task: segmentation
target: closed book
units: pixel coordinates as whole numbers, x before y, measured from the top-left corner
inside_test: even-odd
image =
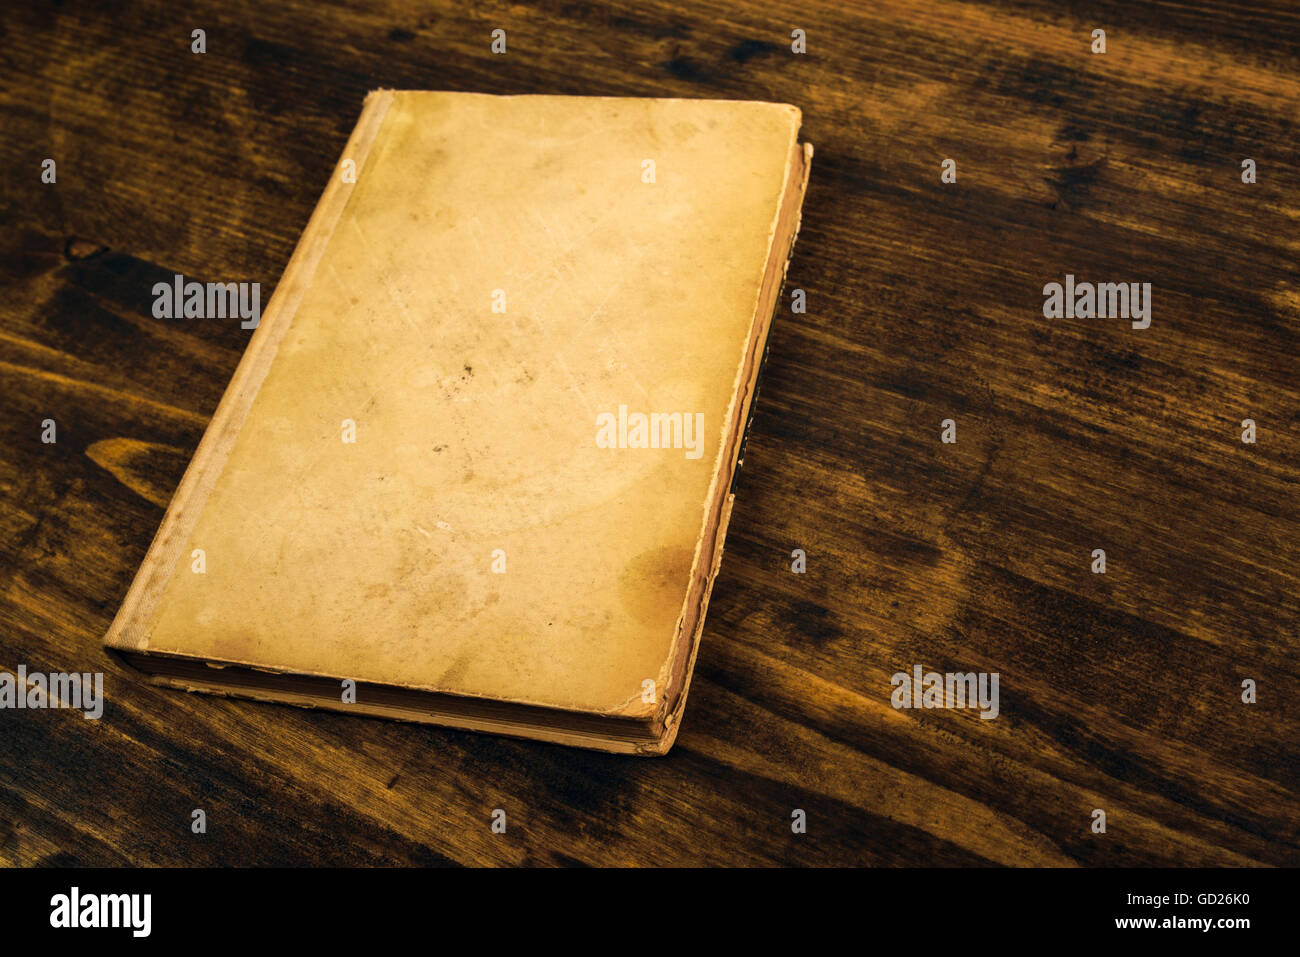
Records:
[[[801,114],[792,106],[759,102],[379,91],[372,93],[104,641],[157,684],[493,732],[639,755],[665,754],[676,737],[731,509],[732,488],[767,338],[797,230],[812,150],[798,141]]]

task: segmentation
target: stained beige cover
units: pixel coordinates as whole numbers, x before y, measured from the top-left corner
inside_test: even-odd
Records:
[[[672,744],[729,508],[728,488],[764,336],[793,234],[808,166],[795,107],[768,103],[379,91],[369,96],[359,123],[105,641],[137,665],[155,655],[331,679],[327,695],[244,689],[251,696],[328,705],[343,678],[360,683],[359,701],[332,706],[644,753],[662,753]],[[702,454],[683,448],[601,448],[597,442],[598,415],[703,412]],[[405,713],[365,701],[370,687],[406,688],[472,700],[535,706],[522,721],[500,706],[475,719]],[[155,675],[157,681],[203,690],[233,690],[211,666],[195,676]],[[644,721],[643,740],[600,731],[602,717]],[[594,718],[589,730],[548,731],[549,711]],[[194,550],[202,549],[205,571],[194,572]]]

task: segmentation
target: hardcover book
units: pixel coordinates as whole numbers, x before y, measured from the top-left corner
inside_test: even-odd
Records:
[[[800,112],[789,105],[756,102],[378,91],[372,94],[105,639],[106,646],[161,685],[514,735],[638,755],[664,754],[676,738],[732,504],[732,489],[770,326],[798,225],[813,150],[798,141]]]

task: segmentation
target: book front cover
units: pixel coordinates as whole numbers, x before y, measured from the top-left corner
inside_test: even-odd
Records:
[[[158,568],[152,596],[125,625],[123,639],[142,650],[600,713],[648,714],[647,679],[664,688],[684,607],[707,522],[728,438],[736,429],[736,399],[799,126],[797,109],[763,103],[381,92],[368,100],[369,146],[355,136],[336,173],[333,223],[315,217],[302,245],[316,244],[315,262],[294,260],[276,297],[293,292],[293,307],[270,310],[251,347],[263,349],[263,379],[236,377],[248,406],[224,456],[209,456],[204,493],[172,505],[171,568]]]

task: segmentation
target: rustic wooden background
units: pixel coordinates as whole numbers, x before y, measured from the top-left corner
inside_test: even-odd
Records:
[[[1098,864],[1300,864],[1300,175],[1300,11],[1291,0],[1259,4],[1028,0],[842,3],[586,2],[319,5],[289,4],[7,3],[0,22],[0,390],[0,670],[105,670],[108,709],[99,723],[72,712],[0,712],[0,861],[13,864]],[[816,159],[790,282],[808,291],[808,315],[780,313],[682,734],[669,758],[636,760],[484,736],[152,689],[105,657],[99,645],[249,337],[236,323],[153,320],[151,284],[173,274],[274,287],[372,87],[769,99],[799,104]],[[890,674],[913,666],[1001,673],[1001,717],[890,709]],[[1044,320],[1041,288],[1069,272],[1087,280],[1153,283],[1152,328],[1136,332],[1123,320]],[[490,31],[507,29],[508,54],[490,55]],[[808,574],[790,573],[792,548],[807,549]],[[510,815],[506,836],[488,831],[495,807]],[[790,53],[792,28],[807,30],[808,54]],[[57,445],[39,442],[42,419],[58,421]],[[958,422],[957,445],[939,443],[942,419]],[[57,159],[57,185],[39,182],[43,158]],[[807,810],[808,834],[791,834],[791,809]],[[1242,678],[1258,681],[1258,704],[1240,702]],[[191,834],[190,809],[202,807],[210,832]],[[945,157],[958,161],[958,184],[939,182]],[[1258,422],[1258,444],[1239,441],[1243,418]],[[1244,157],[1257,160],[1258,184],[1240,182]],[[206,30],[207,54],[190,53],[192,29]],[[1091,574],[1091,549],[1101,547],[1110,570]],[[1107,30],[1108,52],[1089,52],[1096,27]],[[1090,832],[1093,808],[1108,813],[1105,835]]]

